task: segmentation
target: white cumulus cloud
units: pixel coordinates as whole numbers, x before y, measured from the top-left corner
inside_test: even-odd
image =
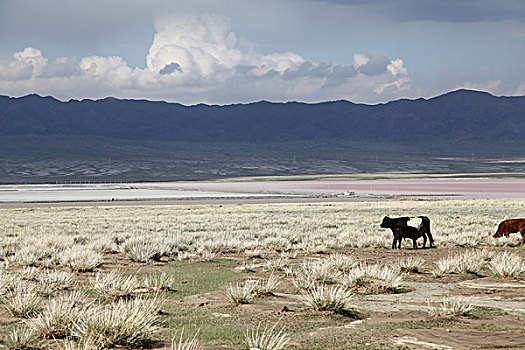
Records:
[[[313,102],[325,100],[344,99],[360,102],[380,102],[403,96],[412,88],[412,81],[402,59],[391,59],[377,52],[354,54],[347,64],[339,64],[309,61],[297,53],[290,52],[262,54],[258,52],[248,40],[238,36],[232,31],[229,19],[220,15],[205,14],[197,16],[166,16],[158,19],[155,24],[155,35],[147,56],[145,68],[130,67],[122,57],[89,56],[78,59],[71,57],[63,57],[50,61],[44,57],[40,50],[29,47],[6,58],[0,58],[0,94],[22,95],[34,92],[45,95],[52,95],[60,99],[105,97],[161,99],[189,104],[204,102],[215,103],[247,102],[264,99],[278,101],[295,100]]]

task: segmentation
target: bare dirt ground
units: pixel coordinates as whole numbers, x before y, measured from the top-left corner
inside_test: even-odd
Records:
[[[304,344],[320,342],[326,342],[326,346],[312,347],[322,349],[343,349],[340,344],[328,345],[338,341],[343,342],[351,340],[348,348],[375,349],[525,349],[525,279],[504,279],[491,277],[470,275],[450,275],[439,278],[433,277],[428,270],[421,273],[406,275],[403,284],[404,292],[389,294],[356,295],[355,305],[359,312],[357,317],[341,318],[334,324],[331,314],[322,314],[317,316],[309,331],[303,334],[300,342],[296,342],[297,349],[308,349]],[[185,297],[185,303],[212,311],[212,317],[228,321],[245,318],[252,313],[264,318],[284,317],[286,326],[290,327],[299,316],[309,314],[294,299],[289,286],[283,286],[275,297],[269,297],[260,303],[241,305],[232,309],[224,300],[224,293],[220,291],[209,292]],[[393,261],[402,257],[422,257],[430,264],[448,255],[450,251],[438,248],[432,249],[390,251],[356,250],[341,252],[351,256],[360,262],[376,263],[380,261]],[[476,310],[469,316],[458,316],[441,318],[428,316],[429,302],[436,303],[445,298],[467,300]],[[525,257],[525,251],[519,247],[516,251]],[[265,263],[256,259],[252,264]],[[220,349],[215,346],[205,349]]]

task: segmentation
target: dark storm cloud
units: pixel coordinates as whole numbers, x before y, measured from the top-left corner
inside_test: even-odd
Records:
[[[178,72],[182,72],[181,65],[175,62],[171,62],[170,64],[166,64],[159,72],[159,74],[163,75],[167,75],[172,73],[176,71]]]
[[[366,64],[362,66],[358,69],[360,73],[370,76],[379,75],[387,72],[387,67],[391,61],[385,56],[377,52],[373,52],[365,56],[370,60]]]
[[[321,78],[348,78],[354,76],[356,73],[355,69],[351,66],[334,65],[322,62],[318,63],[304,62],[296,69],[288,69],[283,73],[283,78],[288,80],[295,79],[300,77]]]
[[[315,0],[313,1],[342,5],[368,7],[370,10],[386,16],[396,20],[407,21],[428,21],[451,22],[471,22],[512,20],[525,21],[525,1],[521,0],[423,0]]]

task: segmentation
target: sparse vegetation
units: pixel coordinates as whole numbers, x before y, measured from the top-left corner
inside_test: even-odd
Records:
[[[5,341],[5,346],[10,350],[19,350],[28,349],[32,348],[37,339],[36,335],[30,328],[22,326],[17,326],[9,333]]]
[[[523,260],[519,255],[512,253],[508,252],[504,252],[504,253],[496,255],[491,259],[490,264],[490,269],[496,276],[503,277],[515,277],[524,272],[525,272],[525,264]]]
[[[172,349],[199,350],[204,346],[223,345],[235,348],[281,349],[293,340],[293,347],[316,350],[361,348],[368,341],[378,348],[394,348],[391,338],[397,328],[442,328],[460,315],[469,315],[471,308],[488,303],[498,311],[498,299],[511,311],[515,298],[511,288],[522,286],[524,251],[515,236],[497,241],[483,232],[494,229],[501,218],[521,213],[523,201],[404,201],[302,204],[198,206],[68,208],[4,210],[0,227],[0,292],[3,337],[0,341],[8,348],[19,349],[34,347],[76,350],[98,350],[111,347],[155,347],[148,342],[159,340]],[[391,251],[391,232],[379,228],[378,224],[383,214],[430,213],[437,249],[411,250],[408,243],[399,251]],[[354,323],[345,316],[358,314],[357,307],[371,319],[389,314],[389,323],[360,323],[358,332],[339,332]],[[415,312],[428,311],[433,317],[401,323],[395,321],[396,313],[408,310]],[[506,315],[511,321],[483,319],[496,329],[516,333],[513,315]],[[464,298],[472,289],[489,291],[471,299]],[[428,297],[438,298],[451,296],[425,306]],[[267,324],[281,318],[283,329]],[[426,293],[425,286],[436,286]],[[435,280],[432,274],[444,277]]]
[[[91,282],[95,291],[100,299],[113,299],[130,297],[135,289],[139,287],[140,284],[135,276],[131,275],[126,277],[116,271],[112,271],[105,274],[98,272],[95,277]]]
[[[142,344],[152,336],[157,330],[157,323],[159,320],[160,299],[148,299],[136,298],[129,301],[125,300],[120,300],[114,303],[106,305],[92,305],[84,310],[79,318],[73,322],[72,329],[72,335],[76,338],[83,344],[93,344],[100,348],[105,348],[118,345],[131,346],[137,346]]]
[[[19,283],[15,289],[9,292],[4,296],[2,298],[2,302],[7,309],[13,316],[27,318],[33,316],[40,310],[42,303],[42,298],[37,293],[34,288],[29,285]]]
[[[424,260],[422,258],[418,257],[411,257],[400,260],[398,263],[398,267],[400,272],[405,273],[421,273],[425,264]]]
[[[182,329],[180,333],[180,337],[176,335],[173,337],[171,345],[171,350],[203,350],[203,345],[196,339],[198,332],[190,339],[191,338],[185,339],[184,336],[184,329]]]
[[[467,301],[463,299],[459,299],[452,300],[445,297],[442,301],[435,306],[431,305],[431,301],[428,301],[429,313],[430,317],[448,317],[467,316],[473,310],[473,306]]]
[[[337,313],[342,313],[352,308],[353,294],[341,286],[331,286],[317,285],[304,292],[296,298],[307,308],[316,311],[329,311]]]
[[[249,280],[242,283],[230,284],[226,290],[226,295],[229,301],[235,304],[246,304],[250,302],[253,298],[256,292],[258,285],[258,281]]]
[[[285,348],[289,341],[289,337],[288,334],[284,333],[284,329],[276,329],[278,322],[271,327],[266,326],[261,330],[261,324],[259,323],[257,327],[247,331],[246,334],[246,343],[250,349],[267,350],[281,350]]]

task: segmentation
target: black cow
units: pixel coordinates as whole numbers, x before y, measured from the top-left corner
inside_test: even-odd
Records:
[[[399,247],[400,247],[402,238],[409,238],[413,239],[414,245],[416,244],[415,240],[420,237],[423,237],[424,239],[423,247],[426,247],[427,236],[430,242],[430,247],[434,247],[434,242],[433,238],[431,234],[430,225],[430,220],[427,216],[411,217],[406,217],[390,218],[386,215],[380,225],[383,228],[390,228],[394,235],[394,241],[392,247],[394,250],[396,241],[399,239]],[[415,228],[419,232],[419,236],[413,230],[409,229],[404,230],[398,229],[398,235],[397,239],[395,229],[396,226],[400,226],[411,227]]]

